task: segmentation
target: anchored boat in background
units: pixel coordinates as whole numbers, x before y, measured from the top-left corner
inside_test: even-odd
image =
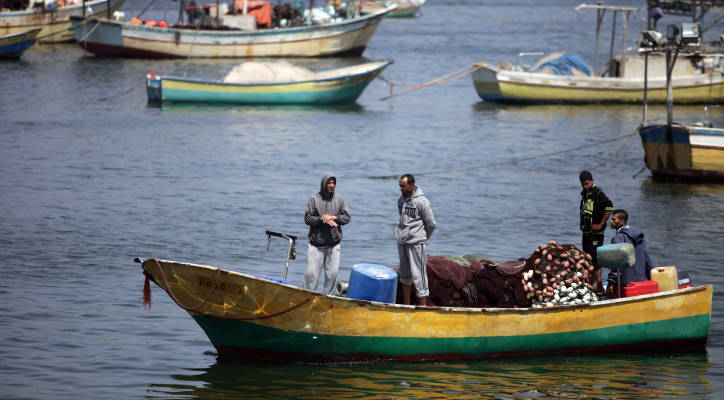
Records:
[[[576,9],[596,9],[597,15],[595,58],[594,68],[590,68],[580,56],[562,53],[545,57],[532,66],[515,65],[505,62],[497,67],[484,63],[475,64],[478,68],[471,74],[475,89],[481,99],[488,101],[519,103],[642,103],[644,99],[644,90],[647,85],[648,103],[662,103],[666,102],[666,60],[661,56],[649,56],[647,60],[643,54],[624,55],[629,15],[641,9],[627,7],[581,4]],[[724,54],[703,54],[695,52],[681,56],[682,60],[670,75],[676,103],[700,103],[717,104],[724,103]],[[611,55],[604,69],[599,72],[599,33],[605,11],[612,11],[614,15],[611,38]],[[624,18],[622,51],[618,57],[613,54],[617,13],[623,13]],[[645,73],[649,82],[645,83]]]
[[[670,131],[665,123],[657,125],[645,125],[638,128],[645,154],[645,164],[655,177],[677,177],[697,180],[724,181],[724,129],[700,126],[671,125]]]
[[[23,32],[31,29],[42,28],[39,34],[41,42],[68,42],[74,40],[73,34],[69,29],[71,25],[70,16],[79,16],[106,15],[110,16],[112,12],[118,10],[122,7],[124,0],[104,0],[72,1],[65,5],[57,6],[54,2],[52,8],[48,8],[44,2],[36,2],[32,0],[18,1],[19,9],[1,9],[0,14],[0,35]]]
[[[546,61],[530,68],[501,66],[494,67],[484,63],[475,64],[478,68],[471,74],[475,89],[481,99],[488,101],[519,103],[641,103],[644,99],[644,81],[643,74],[644,56],[627,56],[613,60],[618,74],[604,77],[581,74],[559,75],[551,72],[545,73]],[[724,103],[724,57],[691,55],[680,62],[675,70],[672,79],[675,102],[680,103],[700,103],[717,104]],[[666,99],[666,87],[665,62],[664,57],[651,57],[649,61],[648,98],[649,103],[664,103]]]
[[[247,105],[274,104],[314,105],[325,104],[353,104],[371,81],[389,65],[392,61],[380,61],[315,73],[310,79],[292,81],[276,82],[236,83],[202,79],[188,79],[180,77],[148,75],[146,83],[148,100],[152,102],[187,102],[243,104]]]
[[[711,285],[672,290],[658,293],[589,303],[542,308],[479,308],[417,307],[325,295],[277,281],[207,266],[152,259],[140,260],[145,275],[161,288],[201,326],[221,356],[286,360],[295,359],[314,361],[471,359],[489,356],[590,351],[614,351],[628,349],[678,349],[682,347],[704,348],[708,337],[713,289]]]
[[[703,59],[715,58],[724,63],[724,52],[720,49],[713,50],[703,43],[701,26],[699,22],[681,23],[681,28],[675,25],[668,25],[665,37],[654,30],[644,31],[642,35],[645,54],[665,54],[666,64],[665,74],[666,78],[666,89],[667,119],[666,124],[649,124],[647,118],[647,105],[644,101],[643,114],[643,123],[637,128],[645,153],[645,164],[654,177],[681,178],[688,180],[696,180],[724,182],[724,129],[713,127],[711,123],[699,123],[688,125],[674,123],[674,103],[681,94],[674,89],[674,73],[680,52],[693,52]],[[678,13],[678,10],[668,10],[663,12]],[[687,11],[694,16],[694,8]]]
[[[0,58],[20,58],[25,51],[35,42],[35,38],[41,30],[41,28],[36,28],[27,31],[23,31],[6,35],[0,35]]]
[[[362,11],[370,13],[377,11],[386,7],[390,4],[394,4],[398,7],[388,14],[387,17],[394,18],[411,18],[416,16],[421,7],[425,4],[425,0],[376,0],[372,1],[364,1],[361,3]]]
[[[372,14],[360,14],[359,9],[352,3],[309,10],[293,19],[284,19],[286,25],[269,28],[263,27],[271,20],[269,2],[257,2],[267,4],[267,11],[261,19],[251,14],[235,14],[240,11],[238,5],[211,8],[213,17],[206,15],[192,24],[178,24],[171,26],[154,22],[148,23],[134,18],[130,21],[109,19],[91,19],[73,18],[75,38],[85,50],[101,56],[166,58],[209,57],[304,57],[358,55],[363,53],[383,17],[396,8],[392,5]]]

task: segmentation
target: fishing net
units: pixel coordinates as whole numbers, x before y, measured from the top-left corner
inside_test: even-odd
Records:
[[[310,80],[315,78],[316,74],[312,71],[306,68],[296,66],[286,61],[264,63],[262,62],[245,62],[236,66],[224,77],[223,82],[228,83],[263,83],[290,82]]]

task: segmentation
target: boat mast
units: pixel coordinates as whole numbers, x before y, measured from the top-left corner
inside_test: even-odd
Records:
[[[625,50],[625,43],[630,12],[634,11],[635,13],[642,10],[638,8],[615,6],[609,6],[601,4],[592,5],[584,3],[574,7],[576,11],[587,8],[596,9],[597,13],[596,35],[595,44],[595,63],[594,74],[599,77],[599,44],[600,30],[605,13],[608,10],[612,10],[614,14],[613,18],[612,31],[610,45],[610,51],[608,72],[610,77],[613,62],[613,55],[616,26],[616,18],[618,12],[625,12],[624,25],[624,41],[622,45],[621,53],[623,58]]]

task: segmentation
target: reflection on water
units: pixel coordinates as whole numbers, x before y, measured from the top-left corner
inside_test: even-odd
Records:
[[[160,108],[165,112],[171,112],[172,114],[195,113],[199,113],[203,114],[212,111],[233,111],[241,113],[250,114],[262,112],[271,112],[275,113],[282,112],[316,112],[323,111],[337,113],[360,113],[365,111],[364,107],[356,103],[352,104],[332,105],[242,105],[219,103],[176,103],[170,102],[158,103],[148,102],[148,108]]]
[[[326,398],[423,399],[491,398],[523,399],[592,398],[622,399],[697,398],[711,397],[715,390],[705,377],[711,367],[706,354],[657,355],[555,356],[497,359],[465,363],[404,363],[308,365],[302,364],[239,364],[218,362],[205,369],[189,370],[188,374],[174,375],[172,384],[150,385],[148,397],[213,398],[295,398],[322,399]]]

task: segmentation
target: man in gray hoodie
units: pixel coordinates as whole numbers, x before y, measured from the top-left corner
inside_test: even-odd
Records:
[[[306,207],[304,219],[306,224],[310,226],[308,237],[309,241],[307,257],[307,263],[304,282],[304,288],[316,291],[320,278],[320,274],[323,270],[325,275],[324,294],[333,294],[339,267],[340,255],[340,243],[342,239],[342,231],[341,226],[346,224],[351,220],[351,216],[343,196],[335,192],[336,184],[336,179],[333,174],[327,173],[322,178],[319,192],[311,196]]]
[[[399,275],[402,286],[404,303],[409,305],[411,301],[411,283],[415,285],[419,305],[426,306],[429,294],[428,281],[426,271],[426,245],[436,226],[434,216],[429,202],[420,188],[415,185],[415,177],[409,173],[400,177],[399,184],[401,195],[398,201],[399,221],[394,231],[394,235],[398,243],[398,250],[400,261]]]

